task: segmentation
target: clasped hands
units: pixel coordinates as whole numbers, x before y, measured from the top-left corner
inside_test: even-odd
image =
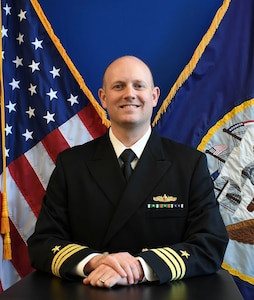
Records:
[[[89,285],[100,287],[105,287],[109,288],[115,285],[129,285],[136,284],[142,280],[144,276],[144,273],[141,265],[138,259],[127,252],[120,252],[118,253],[97,255],[91,259],[85,267],[84,272],[89,275],[83,280],[84,285]]]

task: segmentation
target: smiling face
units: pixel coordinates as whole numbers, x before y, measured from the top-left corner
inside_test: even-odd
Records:
[[[160,92],[158,87],[154,87],[152,76],[148,67],[140,60],[135,57],[125,56],[114,61],[106,70],[104,75],[103,88],[99,90],[99,96],[103,107],[107,110],[111,120],[111,129],[119,127],[129,129],[134,128],[143,131],[147,130],[150,125],[151,118],[153,109],[157,104]]]

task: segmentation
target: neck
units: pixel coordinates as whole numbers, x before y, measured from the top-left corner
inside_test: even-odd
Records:
[[[113,133],[119,141],[127,147],[131,147],[134,144],[141,138],[142,138],[147,131],[149,127],[146,127],[141,130],[141,128],[135,129],[117,128],[113,126],[111,126],[111,129]]]

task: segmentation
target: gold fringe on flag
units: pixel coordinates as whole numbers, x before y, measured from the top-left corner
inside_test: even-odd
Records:
[[[5,141],[5,115],[4,92],[3,77],[2,60],[2,56],[1,54],[0,65],[0,95],[1,117],[1,133],[2,141],[1,139],[2,151],[2,164],[3,172],[2,176],[3,180],[2,190],[3,188],[1,200],[2,204],[1,209],[1,232],[0,232],[3,236],[3,260],[11,260],[12,256],[11,246],[10,229],[8,210],[7,194],[6,192],[7,188],[6,181],[6,164]],[[0,53],[2,53],[2,34],[0,37]],[[0,24],[2,24],[2,5],[0,11]]]
[[[155,126],[158,122],[162,114],[166,112],[168,106],[179,89],[192,73],[203,53],[205,49],[213,37],[219,25],[227,11],[230,4],[231,0],[225,0],[221,6],[217,11],[213,20],[208,30],[197,47],[190,61],[185,67],[179,76],[165,99],[162,104],[153,121],[152,126]]]

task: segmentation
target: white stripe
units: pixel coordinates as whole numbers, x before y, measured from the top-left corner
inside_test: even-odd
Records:
[[[8,208],[9,216],[19,233],[23,240],[26,241],[31,234],[33,233],[36,220],[36,218],[30,207],[18,188],[15,182],[11,176],[7,167],[7,194]]]
[[[0,277],[1,285],[2,283],[3,290],[5,290],[21,279],[13,265],[10,260],[2,260],[2,256],[1,258]],[[2,237],[0,243],[1,245],[2,243]],[[0,250],[2,250],[1,248],[0,246]],[[2,254],[2,251],[1,252]]]
[[[88,131],[78,116],[79,115],[75,115],[58,128],[68,143],[71,147],[82,144],[93,139],[93,138]]]
[[[45,148],[41,142],[40,142],[35,145],[35,146],[25,153],[25,156],[34,170],[43,187],[44,187],[45,190],[48,183],[49,178],[53,170],[55,165],[54,163],[48,154]]]

